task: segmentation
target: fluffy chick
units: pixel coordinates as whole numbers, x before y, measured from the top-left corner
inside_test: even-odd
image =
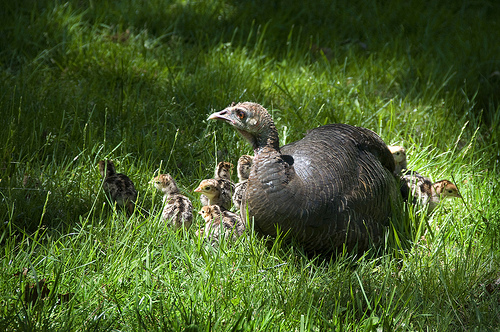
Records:
[[[243,155],[238,159],[237,170],[237,171],[239,182],[242,182],[248,179],[250,172],[250,170],[253,164],[253,156],[247,155]]]
[[[103,178],[103,189],[110,201],[115,202],[118,206],[125,207],[130,215],[133,213],[134,208],[134,204],[137,198],[137,191],[133,183],[127,175],[116,172],[114,164],[111,160],[101,160],[98,164],[100,173]]]
[[[214,175],[214,179],[222,179],[231,180],[231,176],[232,172],[233,164],[229,162],[224,161],[220,162],[219,162],[215,169]]]
[[[151,181],[157,189],[163,193],[163,207],[162,218],[168,225],[172,225],[175,230],[182,228],[187,230],[192,226],[193,210],[192,202],[185,196],[181,194],[174,178],[169,174],[160,174]]]
[[[204,206],[211,205],[218,205],[224,209],[229,210],[231,206],[231,190],[226,187],[222,188],[220,183],[223,179],[219,180],[213,179],[206,179],[201,181],[198,187],[193,191],[203,194],[207,199],[206,203],[200,198]]]
[[[203,236],[216,243],[221,235],[228,239],[230,235],[232,240],[235,240],[242,235],[245,228],[240,218],[237,214],[226,210],[221,210],[220,206],[215,205],[203,206],[199,213],[204,219],[206,224],[203,232]]]
[[[389,149],[393,156],[395,163],[395,169],[394,174],[398,176],[402,174],[403,170],[407,169],[407,165],[406,150],[401,146],[388,146]]]
[[[233,201],[233,205],[234,205],[236,209],[240,209],[242,198],[246,190],[247,186],[247,182],[250,172],[251,167],[253,163],[253,157],[249,155],[243,155],[238,159],[237,170],[239,182],[235,186],[234,192],[232,197]]]
[[[224,162],[219,162],[215,169],[214,175],[213,179],[217,181],[220,191],[221,189],[222,196],[229,195],[229,207],[231,204],[231,196],[234,191],[235,186],[231,179],[233,164],[223,161]],[[204,194],[200,195],[200,200],[203,206],[210,205],[208,197]]]
[[[430,179],[416,172],[408,172],[401,177],[402,183],[402,190],[403,198],[409,198],[413,204],[419,204],[427,208],[428,213],[433,211],[437,206],[442,198],[459,198],[461,197],[455,184],[447,180],[441,180],[433,183]]]

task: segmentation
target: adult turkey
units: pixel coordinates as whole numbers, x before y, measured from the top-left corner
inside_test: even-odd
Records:
[[[248,181],[247,189],[242,201],[241,214],[244,220],[247,212],[253,220],[255,230],[265,235],[276,236],[278,227],[283,234],[291,235],[308,250],[321,251],[341,251],[344,245],[348,251],[364,251],[381,239],[384,227],[388,225],[394,210],[400,210],[402,200],[397,179],[392,174],[395,168],[393,156],[383,141],[371,130],[344,124],[330,124],[310,130],[303,139],[280,147],[278,135],[274,122],[266,109],[257,103],[244,102],[232,105],[221,111],[212,114],[208,118],[225,121],[237,129],[250,143],[254,150],[254,158]]]

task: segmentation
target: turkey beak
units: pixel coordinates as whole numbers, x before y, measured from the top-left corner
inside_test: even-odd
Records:
[[[196,187],[198,188],[194,189],[194,192],[201,192],[201,190],[202,192],[201,187]]]
[[[229,122],[232,124],[234,124],[234,122],[231,118],[231,113],[226,109],[223,110],[212,114],[207,118],[210,120],[215,119],[222,120],[228,122]]]

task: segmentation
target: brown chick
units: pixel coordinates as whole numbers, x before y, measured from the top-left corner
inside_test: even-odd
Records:
[[[192,202],[185,196],[181,194],[174,178],[169,174],[160,174],[151,181],[157,189],[163,193],[163,205],[162,220],[166,222],[168,226],[173,226],[175,230],[182,228],[187,230],[192,226],[193,212]]]
[[[221,235],[228,239],[230,235],[233,241],[243,234],[245,228],[239,216],[232,212],[225,210],[223,211],[218,205],[211,205],[209,206],[203,206],[199,213],[202,216],[206,223],[205,228],[203,231],[203,236],[214,242],[218,241]]]
[[[116,172],[113,162],[110,160],[106,161],[102,160],[98,162],[100,174],[103,178],[103,188],[105,193],[110,201],[115,202],[118,206],[125,207],[130,215],[134,212],[134,204],[137,198],[137,192],[133,183],[127,175]]]
[[[447,180],[441,180],[433,183],[430,179],[415,172],[408,172],[401,177],[402,181],[402,190],[403,198],[407,198],[411,199],[413,204],[419,204],[425,207],[430,214],[437,206],[442,198],[459,198],[461,197],[455,184]]]
[[[215,169],[214,175],[214,179],[217,180],[218,184],[223,196],[229,195],[229,207],[231,204],[230,199],[235,187],[234,183],[231,181],[231,177],[232,169],[233,165],[229,162],[222,161],[224,162],[219,162]],[[200,195],[200,200],[203,206],[210,205],[208,197],[204,194]]]
[[[242,198],[247,186],[247,182],[250,172],[251,167],[253,163],[253,157],[249,155],[242,155],[238,161],[237,170],[239,182],[235,186],[234,193],[232,197],[235,208],[239,210],[240,208]]]
[[[242,182],[248,179],[250,172],[250,170],[253,164],[253,156],[247,155],[243,155],[238,159],[237,170],[237,171],[239,182]]]
[[[223,162],[219,162],[215,169],[214,175],[214,179],[222,179],[231,180],[231,176],[232,172],[233,164],[229,162],[221,161]]]
[[[198,187],[193,191],[201,193],[206,196],[207,200],[205,203],[200,197],[200,199],[204,205],[218,205],[224,209],[230,209],[231,205],[231,191],[226,189],[221,188],[220,181],[215,179],[206,179],[201,181]]]
[[[388,146],[389,149],[393,156],[395,163],[395,169],[394,174],[398,176],[402,174],[403,170],[407,169],[407,165],[406,150],[401,146]]]

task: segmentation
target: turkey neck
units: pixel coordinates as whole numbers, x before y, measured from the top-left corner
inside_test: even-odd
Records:
[[[255,183],[260,183],[261,187],[259,189],[271,194],[283,189],[283,185],[289,182],[291,166],[284,160],[280,150],[278,133],[274,124],[269,114],[262,115],[259,128],[257,131],[260,134],[253,136],[252,142],[254,150],[254,164],[250,172],[249,181],[252,177]]]
[[[263,150],[274,150],[280,155],[279,141],[279,137],[274,123],[269,114],[261,114],[262,119],[256,124],[256,130],[257,134],[250,134],[242,131],[243,136],[249,140],[252,145],[254,152],[255,157]]]
[[[286,219],[291,210],[291,205],[302,204],[296,201],[296,196],[301,197],[299,190],[290,192],[287,188],[290,183],[295,177],[295,173],[294,168],[280,152],[278,134],[274,125],[271,123],[262,130],[260,136],[254,136],[254,160],[247,183],[246,198],[244,205],[248,208],[249,215],[254,215],[259,217],[255,225],[257,229],[266,234],[276,235],[276,228],[272,220],[279,219]],[[287,225],[283,225],[285,230],[289,229]]]

